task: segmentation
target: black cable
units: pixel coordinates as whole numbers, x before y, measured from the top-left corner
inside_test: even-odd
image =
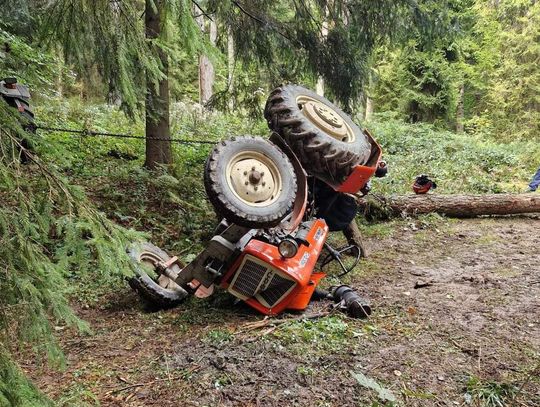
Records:
[[[137,135],[101,132],[85,129],[81,130],[73,129],[67,129],[61,128],[36,125],[35,128],[39,130],[50,132],[61,132],[74,134],[78,134],[91,137],[100,136],[117,138],[134,139],[148,140],[163,141],[168,141],[183,144],[208,144],[215,145],[219,140],[214,141],[206,140],[194,140],[173,138],[157,137],[135,136]]]

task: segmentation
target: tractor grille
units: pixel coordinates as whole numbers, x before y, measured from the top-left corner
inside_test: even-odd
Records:
[[[236,274],[232,280],[228,290],[233,295],[244,300],[255,296],[263,305],[269,308],[273,307],[277,303],[294,288],[296,282],[281,275],[266,263],[252,256],[247,255]]]
[[[231,284],[230,291],[234,291],[235,294],[244,299],[254,296],[257,292],[267,273],[268,269],[265,265],[257,263],[251,260],[245,260],[242,267],[237,273]]]
[[[291,288],[295,286],[295,282],[285,278],[277,274],[274,274],[271,281],[268,285],[265,290],[260,292],[259,295],[268,305],[270,307],[274,306],[282,297],[288,293]]]

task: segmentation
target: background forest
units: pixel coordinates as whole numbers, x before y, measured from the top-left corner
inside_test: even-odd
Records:
[[[234,134],[268,135],[262,112],[268,93],[280,83],[291,82],[314,88],[352,114],[358,123],[371,130],[383,148],[390,170],[389,177],[374,182],[374,191],[387,194],[408,192],[414,176],[427,172],[439,182],[439,193],[523,192],[540,161],[540,3],[533,0],[385,0],[374,2],[358,0],[229,0],[112,0],[0,0],[0,76],[13,76],[30,87],[38,125],[162,138],[166,140],[139,140],[39,131],[32,138],[35,154],[29,165],[21,165],[17,156],[25,122],[2,101],[0,115],[0,406],[42,406],[50,403],[26,378],[18,362],[29,355],[61,369],[63,357],[54,334],[66,327],[90,332],[91,328],[77,317],[71,305],[93,307],[103,296],[125,285],[123,278],[131,272],[123,249],[129,241],[146,236],[189,259],[199,248],[216,221],[203,193],[202,167],[211,146],[197,141],[216,141]],[[169,138],[183,139],[184,143],[168,143]]]

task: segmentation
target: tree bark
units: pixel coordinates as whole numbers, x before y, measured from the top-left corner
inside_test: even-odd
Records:
[[[214,67],[211,61],[206,55],[203,54],[199,56],[199,102],[202,106],[206,105],[213,95],[213,89],[215,77]],[[209,39],[211,44],[215,45],[217,37],[217,26],[215,21],[209,21]],[[204,16],[200,15],[196,20],[203,34],[206,30]]]
[[[229,95],[232,95],[234,91],[234,80],[235,58],[235,49],[234,38],[231,27],[228,27],[227,36],[227,64],[228,74],[227,79],[228,91]],[[230,97],[229,102],[229,108],[232,110],[234,107],[233,99],[234,98]]]
[[[463,133],[464,129],[464,84],[461,84],[459,90],[456,112],[456,132],[459,133]]]
[[[323,20],[321,28],[321,36],[325,41],[328,35],[328,21],[327,17],[328,13],[328,6],[327,4],[324,11]],[[325,89],[325,84],[324,79],[322,76],[318,76],[317,82],[316,85],[316,93],[319,95],[324,97]]]
[[[146,156],[145,167],[152,169],[156,168],[159,164],[172,164],[172,151],[170,138],[169,105],[168,57],[163,50],[157,47],[157,45],[152,45],[161,63],[161,70],[163,75],[157,82],[157,87],[152,75],[147,72],[146,79],[146,102],[145,106],[146,126]],[[150,40],[157,39],[161,33],[161,10],[165,0],[146,0],[145,15],[145,22],[146,38]],[[166,140],[152,140],[152,138],[161,138]],[[151,4],[155,4],[156,10]]]
[[[467,218],[485,215],[505,215],[531,213],[540,213],[540,194],[529,193],[527,194],[500,194],[478,195],[413,195],[382,197],[371,196],[360,200],[360,209],[367,217],[388,217],[406,215],[416,215],[432,213],[437,213],[451,217]]]
[[[374,88],[374,81],[373,73],[369,73],[369,80],[367,89],[365,93],[365,103],[364,120],[367,122],[371,121],[374,111],[374,103],[370,95]]]
[[[371,120],[373,114],[374,108],[372,99],[367,95],[366,94],[366,98],[365,115],[364,120],[367,122]]]

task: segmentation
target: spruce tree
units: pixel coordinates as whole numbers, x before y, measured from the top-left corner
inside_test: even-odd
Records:
[[[107,85],[110,93],[118,94],[122,101],[122,107],[131,114],[145,113],[146,122],[147,147],[145,165],[150,168],[171,162],[171,142],[166,140],[153,140],[153,138],[170,138],[169,117],[168,67],[179,49],[191,53],[204,46],[198,29],[191,15],[191,2],[187,0],[166,1],[162,0],[130,0],[114,2],[107,0],[53,0],[33,9],[41,21],[41,36],[52,48],[60,43],[67,63],[83,74],[96,67]]]

